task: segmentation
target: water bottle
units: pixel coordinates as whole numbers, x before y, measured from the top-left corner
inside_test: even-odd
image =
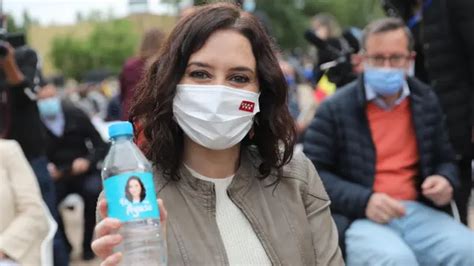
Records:
[[[122,226],[117,232],[123,236],[123,241],[114,251],[123,253],[121,265],[147,265],[166,265],[167,259],[166,245],[160,226],[160,217],[154,185],[151,165],[132,140],[133,136],[133,128],[130,122],[118,122],[109,126],[109,135],[112,145],[105,159],[102,173],[102,177],[108,208],[108,216],[121,220]]]

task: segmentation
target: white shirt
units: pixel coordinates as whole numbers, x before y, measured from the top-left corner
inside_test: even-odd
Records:
[[[228,259],[230,265],[271,265],[270,260],[256,234],[252,228],[248,220],[237,206],[232,202],[227,193],[227,189],[235,175],[220,179],[203,176],[187,166],[186,167],[194,177],[214,184],[216,196],[216,220],[220,234],[224,244]]]

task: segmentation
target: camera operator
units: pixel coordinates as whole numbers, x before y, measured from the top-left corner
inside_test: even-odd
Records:
[[[41,78],[38,69],[38,58],[35,51],[25,46],[14,48],[6,41],[0,41],[0,91],[2,96],[2,112],[4,132],[2,135],[6,138],[18,141],[34,171],[37,177],[43,198],[49,208],[51,213],[57,220],[58,214],[55,203],[55,193],[52,180],[47,170],[47,160],[45,154],[45,147],[44,134],[39,115],[36,103],[35,87],[41,85]],[[54,253],[55,265],[68,265],[68,256],[64,245],[63,236],[56,234],[54,241]]]
[[[305,36],[306,40],[317,48],[317,64],[315,64],[314,73],[316,77],[316,81],[320,80],[324,74],[328,77],[329,81],[335,84],[338,88],[356,79],[357,75],[353,69],[352,55],[357,53],[359,49],[359,41],[352,31],[352,29],[342,31],[335,17],[328,13],[320,13],[313,17],[311,28],[305,32]]]

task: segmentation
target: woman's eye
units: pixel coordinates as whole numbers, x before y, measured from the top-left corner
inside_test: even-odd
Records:
[[[189,74],[192,78],[203,79],[205,79],[211,77],[206,72],[200,71],[194,71]]]
[[[237,75],[238,76],[233,76],[231,79],[231,81],[239,83],[247,83],[251,80],[249,78],[245,76]]]

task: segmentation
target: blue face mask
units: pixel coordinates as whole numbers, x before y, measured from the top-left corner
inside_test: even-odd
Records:
[[[59,98],[57,97],[51,97],[53,98],[48,98],[39,100],[37,101],[37,105],[41,116],[48,118],[53,117],[55,117],[61,110],[61,102]]]
[[[314,77],[314,74],[313,69],[309,68],[306,68],[305,67],[304,72],[305,79],[312,81],[313,81]]]
[[[373,89],[376,94],[383,96],[389,96],[394,95],[400,91],[405,81],[405,69],[392,68],[370,67],[366,66],[364,72],[364,77],[365,83],[369,85]]]
[[[256,7],[256,3],[255,0],[245,0],[243,4],[243,10],[245,10],[245,11],[250,13],[254,12]]]
[[[295,85],[296,83],[295,78],[293,76],[289,76],[285,75],[285,79],[288,85],[289,86],[291,87]]]

